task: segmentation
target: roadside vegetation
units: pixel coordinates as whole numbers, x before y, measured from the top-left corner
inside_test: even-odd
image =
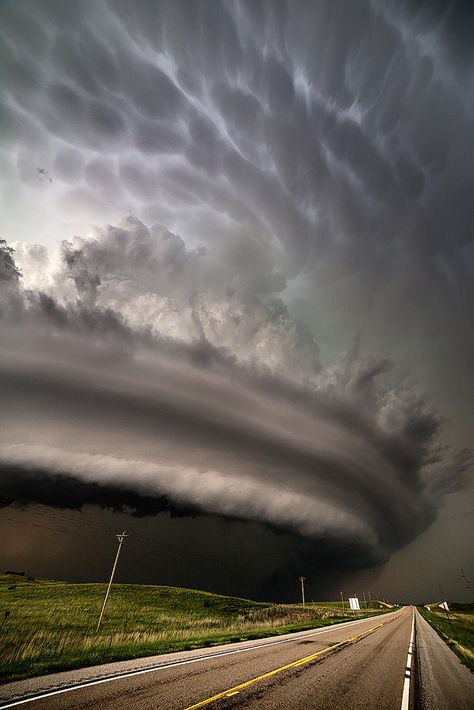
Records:
[[[309,603],[305,606],[257,602],[181,588],[124,584],[114,584],[100,631],[96,633],[96,625],[105,591],[105,584],[71,584],[63,582],[28,580],[23,576],[9,574],[0,576],[0,683],[57,671],[175,651],[192,649],[286,633],[345,621],[353,618],[346,605],[344,613],[340,602]],[[360,617],[387,611],[376,602],[371,607],[359,612]]]
[[[450,625],[445,611],[438,606],[432,605],[429,610],[425,607],[418,607],[419,612],[430,624],[437,633],[458,656],[463,663],[474,673],[474,604],[470,603],[453,603],[449,605],[450,609],[449,613]]]

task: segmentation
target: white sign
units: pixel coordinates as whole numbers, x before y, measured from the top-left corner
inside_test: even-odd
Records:
[[[349,598],[350,609],[353,610],[360,610],[359,599],[356,597],[352,598]]]
[[[440,604],[439,603],[439,607],[445,609],[447,611],[449,611],[448,603],[446,601]]]

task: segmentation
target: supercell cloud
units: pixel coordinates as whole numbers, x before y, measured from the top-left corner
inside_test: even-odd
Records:
[[[461,435],[450,450],[443,417],[392,361],[400,357],[435,387],[441,405],[457,387],[463,394],[471,349],[472,241],[474,172],[472,8],[463,2],[201,2],[117,0],[69,3],[40,0],[2,5],[0,55],[3,76],[0,192],[6,236],[15,253],[3,246],[0,273],[2,427],[0,445],[2,496],[7,501],[128,508],[138,515],[160,511],[252,521],[357,553],[362,566],[383,561],[432,524],[446,496],[465,486],[470,454]],[[370,349],[357,340],[347,348],[358,329],[369,335]],[[427,341],[441,364],[429,361]]]
[[[3,401],[10,416],[4,426],[0,450],[5,495],[18,490],[17,477],[24,475],[27,489],[12,500],[44,500],[45,472],[51,492],[50,504],[59,505],[54,478],[67,476],[109,488],[115,500],[119,490],[126,505],[128,491],[167,500],[173,507],[260,522],[301,534],[359,546],[368,564],[382,560],[430,524],[443,495],[461,485],[464,466],[443,466],[438,438],[439,421],[420,399],[390,379],[388,361],[362,357],[357,343],[336,367],[321,368],[310,334],[293,322],[279,297],[250,288],[244,279],[238,288],[224,264],[215,263],[208,252],[187,250],[180,238],[164,229],[151,230],[131,216],[119,226],[96,231],[93,237],[63,242],[54,255],[27,246],[18,250],[25,273],[41,274],[43,290],[24,289],[12,263],[4,266],[4,279],[11,291],[5,307],[5,340],[0,357]],[[34,470],[39,474],[37,487],[32,480]]]

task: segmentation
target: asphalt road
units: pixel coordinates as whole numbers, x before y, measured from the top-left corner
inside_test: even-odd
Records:
[[[423,618],[417,612],[416,617],[416,645],[417,659],[415,684],[417,705],[424,710],[436,710],[441,707],[450,710],[474,710],[474,675],[464,666],[460,663],[457,657]]]
[[[179,654],[173,654],[152,659],[157,668],[137,668],[137,662],[118,664],[115,670],[132,673],[125,677],[98,683],[97,671],[90,669],[81,677],[80,672],[57,674],[56,683],[69,683],[82,677],[90,681],[90,685],[47,696],[15,707],[43,710],[93,709],[98,710],[169,710],[204,707],[215,709],[248,708],[262,710],[330,710],[334,709],[401,710],[409,645],[412,628],[413,610],[407,607],[392,613],[366,620],[291,635],[278,639],[268,639]],[[446,709],[474,708],[474,682],[471,675],[417,613],[420,653],[415,654],[416,661],[411,679],[408,708]],[[5,686],[0,691],[2,701],[6,693],[29,692],[41,690],[41,679]],[[52,693],[56,681],[51,677],[48,682]]]

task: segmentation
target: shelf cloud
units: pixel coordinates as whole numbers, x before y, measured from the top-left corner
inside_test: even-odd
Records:
[[[84,505],[84,486],[95,486],[99,506],[135,506],[135,514],[142,514],[141,499],[159,501],[156,511],[168,509],[194,515],[210,514],[256,522],[298,534],[357,547],[366,564],[378,563],[430,525],[444,496],[462,485],[468,456],[461,453],[452,462],[439,443],[440,421],[423,400],[394,378],[389,360],[364,356],[357,341],[336,366],[324,368],[319,361],[317,346],[308,332],[290,316],[280,297],[281,279],[262,262],[267,278],[257,279],[250,269],[238,283],[232,284],[235,250],[214,253],[198,248],[189,251],[179,237],[163,228],[149,228],[132,216],[116,227],[97,228],[91,237],[77,238],[50,249],[22,245],[4,261],[3,281],[9,286],[3,314],[6,337],[0,349],[1,397],[8,415],[0,446],[3,493],[7,501],[44,502],[60,506],[65,478],[78,481],[77,499],[66,497],[71,508]],[[234,249],[250,252],[249,263],[258,264],[252,253],[257,247],[245,240]]]

